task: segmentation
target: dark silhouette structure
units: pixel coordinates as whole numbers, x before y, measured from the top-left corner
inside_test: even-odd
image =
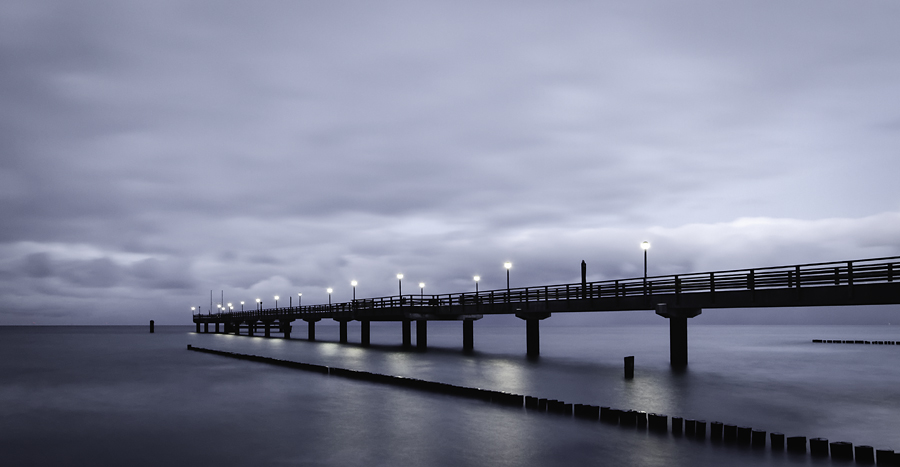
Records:
[[[340,342],[347,343],[347,321],[361,321],[361,343],[368,346],[370,321],[398,321],[402,323],[402,341],[405,348],[411,347],[411,322],[416,321],[417,348],[424,349],[427,345],[427,322],[431,320],[454,320],[463,322],[463,348],[468,351],[474,349],[473,322],[488,314],[512,314],[526,321],[527,353],[530,357],[540,355],[539,322],[555,313],[653,310],[670,322],[670,356],[672,367],[684,367],[688,361],[687,320],[700,314],[705,308],[801,307],[900,304],[900,281],[895,280],[900,264],[900,256],[861,260],[685,274],[590,282],[586,281],[586,265],[582,263],[582,281],[577,283],[434,295],[413,294],[353,300],[349,302],[247,311],[192,315],[198,332],[209,332],[209,323],[222,324],[226,333],[254,335],[262,328],[266,338],[274,331],[291,338],[292,322],[299,319],[308,322],[308,338],[315,341],[315,323],[322,319],[334,319],[340,323]]]

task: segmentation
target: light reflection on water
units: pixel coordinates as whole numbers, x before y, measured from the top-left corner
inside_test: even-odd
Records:
[[[542,357],[535,362],[524,357],[523,326],[476,326],[476,353],[462,354],[459,326],[429,324],[429,351],[400,351],[400,326],[373,326],[372,348],[337,344],[337,327],[319,326],[319,342],[198,334],[159,326],[154,336],[142,328],[0,329],[0,421],[0,451],[13,460],[44,460],[43,464],[71,463],[71,459],[91,459],[95,465],[147,465],[237,465],[281,463],[311,465],[739,465],[824,464],[820,461],[636,431],[461,399],[184,351],[186,344],[520,393],[581,403],[616,406],[729,423],[900,449],[897,393],[899,348],[814,345],[808,342],[833,328],[695,326],[691,328],[691,367],[684,374],[673,374],[668,366],[666,327],[573,328],[542,326]],[[622,356],[636,355],[636,376],[631,382],[623,379]],[[876,335],[884,329],[861,327],[838,332]]]

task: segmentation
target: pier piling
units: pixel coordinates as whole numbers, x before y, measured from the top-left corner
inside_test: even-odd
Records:
[[[411,320],[407,319],[402,319],[402,344],[403,348],[407,349],[411,348],[412,344],[411,331]]]
[[[467,352],[471,352],[474,348],[474,320],[470,319],[463,319],[463,350]]]
[[[366,346],[370,346],[370,321],[364,319],[361,323],[361,345]]]
[[[416,321],[416,346],[418,350],[425,350],[427,347],[427,320],[423,319]]]

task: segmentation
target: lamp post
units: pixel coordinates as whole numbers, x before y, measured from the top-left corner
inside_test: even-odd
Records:
[[[398,291],[400,296],[402,297],[402,281],[403,275],[402,273],[398,273],[396,276],[398,280]]]
[[[298,293],[298,308],[302,306],[302,302],[301,304],[302,298],[302,293]]]
[[[329,307],[331,304],[331,295],[333,291],[333,289],[331,288],[327,288],[328,297],[329,303]]]
[[[353,290],[353,294],[352,297],[354,301],[355,299],[355,290],[358,283],[356,280],[352,280],[351,283],[351,285]]]
[[[510,272],[509,272],[512,266],[512,262],[505,262],[504,265],[505,269],[506,267],[507,275],[507,289],[509,293],[510,285],[510,279],[509,281],[510,276]]]
[[[480,276],[475,275],[474,278],[476,291],[476,295],[478,294],[480,277]]]
[[[420,290],[420,300],[423,300],[424,296],[424,290],[425,284],[424,282],[420,282],[419,284]]]
[[[274,296],[275,304],[275,309],[277,313],[278,307],[278,303],[279,296]]]
[[[195,307],[191,307],[192,315],[193,317],[193,312],[195,311]]]
[[[260,311],[261,311],[261,299],[257,298],[256,300],[257,304],[257,310]]]
[[[243,313],[244,309],[244,303],[246,302],[242,301],[240,302],[241,306],[241,310]]]
[[[650,248],[650,244],[648,241],[644,241],[640,245],[643,251],[644,261],[644,272],[643,281],[644,295],[648,294],[647,293],[647,252]]]

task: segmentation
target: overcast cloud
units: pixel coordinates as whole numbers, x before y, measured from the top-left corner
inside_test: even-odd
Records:
[[[651,275],[900,255],[900,28],[900,3],[889,1],[407,2],[5,1],[0,4],[0,324],[88,324],[189,323],[189,306],[208,306],[210,290],[225,290],[227,302],[303,294],[304,304],[327,302],[326,287],[335,287],[334,300],[349,300],[351,278],[360,297],[396,294],[396,273],[404,272],[410,292],[423,280],[429,293],[472,290],[472,275],[482,275],[482,290],[506,285],[502,262],[513,261],[513,286],[577,281],[580,261],[586,259],[591,280],[640,275],[640,241],[651,240]]]

